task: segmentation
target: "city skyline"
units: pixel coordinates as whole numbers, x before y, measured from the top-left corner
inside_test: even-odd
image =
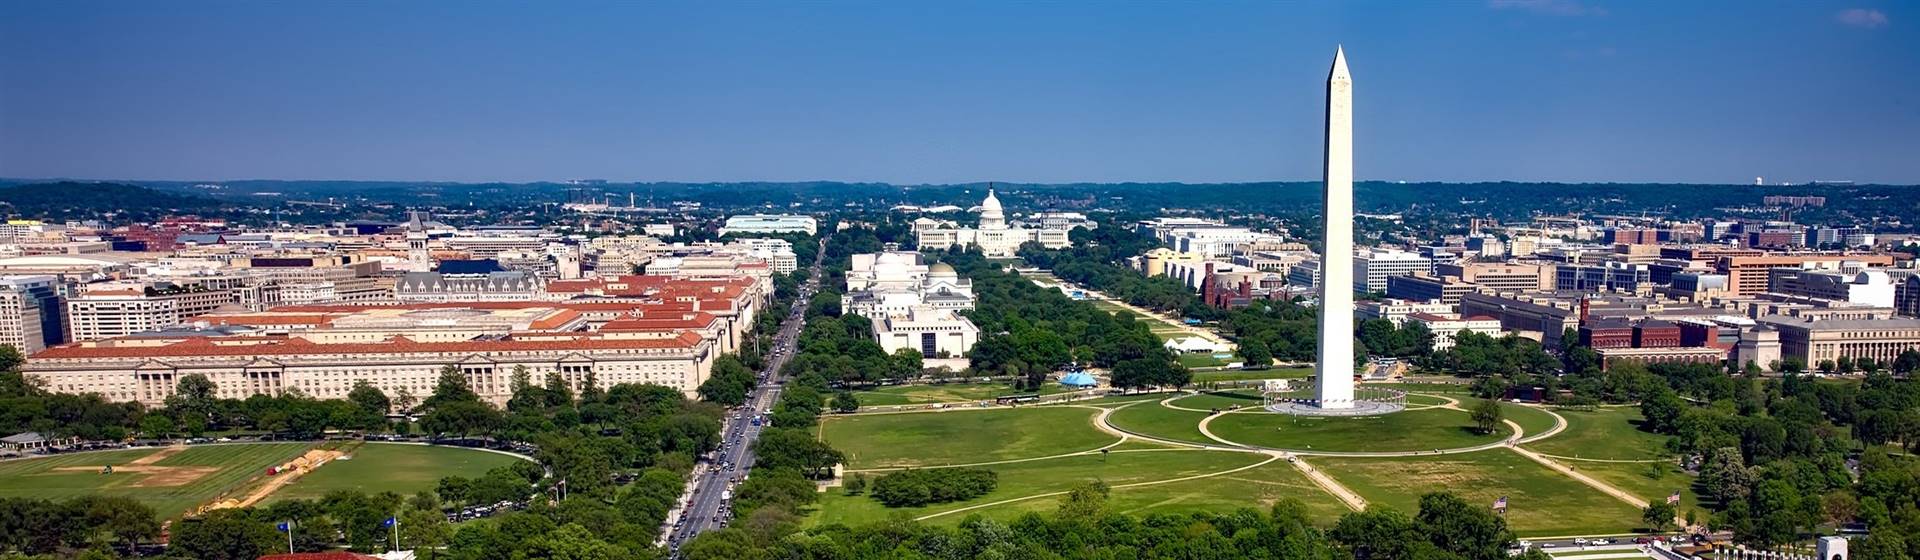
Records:
[[[596,5],[560,12],[504,4],[395,6],[198,4],[160,8],[132,4],[10,5],[0,9],[0,75],[25,77],[0,84],[0,176],[167,180],[289,179],[505,182],[597,178],[625,181],[871,181],[903,184],[967,182],[984,178],[1033,183],[1301,181],[1317,175],[1317,91],[1288,78],[1318,71],[1326,46],[1341,42],[1379,84],[1356,100],[1379,113],[1358,129],[1361,180],[1745,183],[1829,180],[1900,184],[1920,183],[1914,130],[1920,110],[1898,98],[1920,82],[1919,47],[1902,2],[1853,5],[1727,4],[1684,5],[1498,0],[1482,4],[1303,6],[1206,5],[1159,11],[1135,7],[971,5],[912,10],[851,4],[780,6]]]

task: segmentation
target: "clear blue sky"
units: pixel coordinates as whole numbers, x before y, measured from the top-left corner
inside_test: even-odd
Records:
[[[1227,3],[774,2],[749,4],[482,2],[0,2],[0,176],[155,179],[658,180],[1036,181],[1190,181],[1313,180],[1319,176],[1322,87],[1334,45],[1346,44],[1356,82],[1358,175],[1366,179],[1747,182],[1829,179],[1920,184],[1920,3],[1848,0],[1843,3],[1711,1],[1476,0],[1455,2]]]

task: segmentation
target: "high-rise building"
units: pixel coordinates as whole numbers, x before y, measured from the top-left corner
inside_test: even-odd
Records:
[[[65,310],[55,284],[59,281],[53,276],[19,276],[15,277],[0,277],[0,345],[11,345],[24,356],[65,341]]]
[[[1371,293],[1385,293],[1388,277],[1430,273],[1432,266],[1432,260],[1411,252],[1389,249],[1362,250],[1350,257],[1352,276],[1351,289],[1356,292]]]

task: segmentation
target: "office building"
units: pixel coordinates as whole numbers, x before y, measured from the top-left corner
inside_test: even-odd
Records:
[[[817,221],[814,217],[802,215],[790,215],[749,214],[728,217],[719,232],[722,236],[730,234],[771,234],[794,233],[816,234],[818,227]]]
[[[1360,250],[1352,255],[1352,290],[1361,293],[1385,293],[1389,277],[1432,272],[1432,260],[1414,253],[1392,249]]]

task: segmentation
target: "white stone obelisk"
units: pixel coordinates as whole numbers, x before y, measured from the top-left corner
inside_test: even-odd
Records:
[[[1354,407],[1354,349],[1352,155],[1352,81],[1342,49],[1337,48],[1327,85],[1323,208],[1324,246],[1321,258],[1321,281],[1319,287],[1319,330],[1316,397],[1319,407],[1325,409],[1345,409]]]

